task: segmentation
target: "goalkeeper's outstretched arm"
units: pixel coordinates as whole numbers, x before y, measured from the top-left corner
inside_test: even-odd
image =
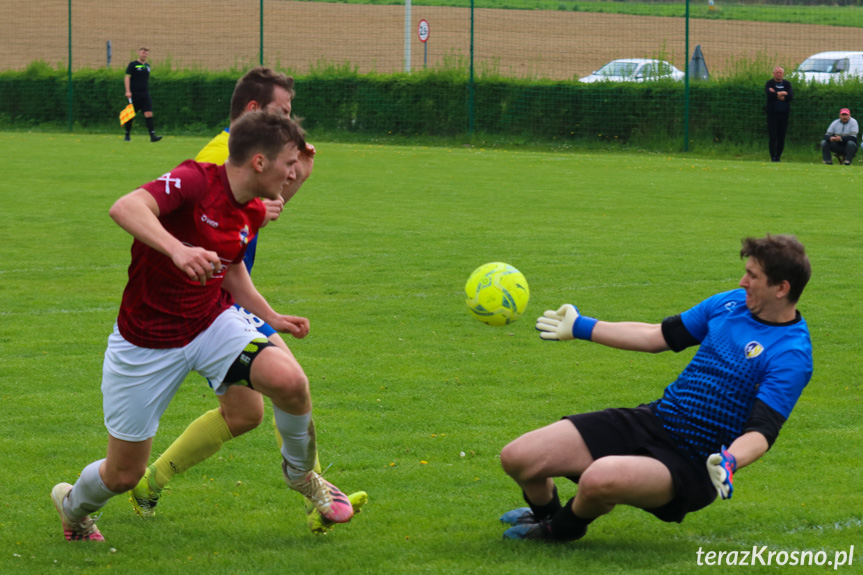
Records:
[[[576,307],[566,303],[557,310],[548,310],[537,320],[536,329],[540,331],[540,338],[547,340],[567,341],[574,339],[584,339],[619,349],[657,353],[671,349],[663,336],[661,324],[652,324],[637,322],[607,322],[581,315]]]

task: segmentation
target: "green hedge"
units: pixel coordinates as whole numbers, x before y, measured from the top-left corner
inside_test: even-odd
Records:
[[[683,83],[663,82],[644,84],[592,84],[504,79],[478,79],[474,85],[474,130],[479,133],[522,139],[550,140],[617,140],[637,145],[642,142],[667,142],[670,148],[681,149],[686,115]],[[310,133],[317,129],[333,133],[457,136],[466,135],[470,126],[469,85],[462,72],[423,72],[410,75],[359,75],[349,70],[296,78],[298,96],[295,106]],[[208,133],[227,125],[230,96],[239,72],[167,71],[151,79],[151,92],[158,129],[166,133]],[[689,115],[690,138],[694,141],[750,144],[765,139],[764,96],[761,82],[724,80],[692,83],[690,92]],[[67,129],[69,101],[67,72],[36,63],[23,71],[0,72],[0,124],[15,128],[40,127]],[[120,130],[117,116],[124,105],[122,71],[101,69],[77,71],[73,77],[72,115],[76,130]],[[796,85],[789,140],[796,143],[816,142],[842,106],[857,110],[863,105],[863,91],[858,81],[842,85]]]

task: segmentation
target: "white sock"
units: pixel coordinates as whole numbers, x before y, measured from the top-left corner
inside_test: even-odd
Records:
[[[119,494],[106,489],[99,472],[99,468],[104,459],[94,462],[85,467],[66,500],[64,500],[64,508],[71,517],[82,518],[97,511],[102,507],[114,496]]]
[[[315,465],[316,451],[314,430],[312,421],[311,412],[303,415],[292,415],[274,406],[274,412],[277,429],[282,438],[283,442],[281,453],[288,465],[288,475],[291,480],[299,479],[306,475]]]

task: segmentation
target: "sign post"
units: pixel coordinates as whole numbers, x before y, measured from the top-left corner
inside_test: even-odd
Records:
[[[424,70],[427,66],[427,43],[430,34],[430,30],[428,22],[424,19],[421,19],[418,25],[417,31],[419,39],[424,45]]]

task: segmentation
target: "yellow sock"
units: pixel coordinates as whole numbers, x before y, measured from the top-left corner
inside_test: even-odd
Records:
[[[273,427],[274,429],[278,447],[280,452],[283,444],[283,440],[279,432],[274,414],[273,421]],[[319,460],[317,450],[315,452],[315,464],[313,468],[315,472],[320,474],[322,471]]]
[[[186,429],[156,461],[153,465],[154,470],[153,479],[156,485],[160,489],[164,488],[174,475],[184,472],[219,451],[223,443],[233,438],[227,425],[218,408],[204,414],[189,425]]]

